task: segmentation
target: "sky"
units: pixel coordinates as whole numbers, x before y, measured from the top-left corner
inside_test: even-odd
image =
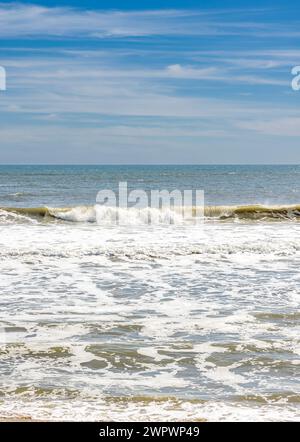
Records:
[[[292,67],[300,65],[300,5],[290,1],[216,1],[183,1],[79,0],[0,2],[0,66],[6,70],[6,91],[0,90],[0,164],[260,164],[300,164],[300,92],[291,88]]]

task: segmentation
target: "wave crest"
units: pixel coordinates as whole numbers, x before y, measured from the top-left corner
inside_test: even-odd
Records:
[[[147,207],[142,209],[134,208],[119,208],[97,205],[94,206],[84,206],[57,208],[40,207],[28,208],[0,208],[1,218],[4,219],[4,214],[7,218],[14,219],[17,215],[19,220],[22,218],[45,218],[71,222],[85,222],[101,224],[115,224],[116,221],[132,225],[146,224],[150,222],[154,224],[163,223],[169,223],[171,224],[184,221],[190,222],[191,218],[182,219],[182,208],[159,209]],[[288,220],[297,221],[300,217],[300,205],[278,205],[274,206],[254,205],[247,205],[243,206],[206,206],[202,212],[207,219],[224,220],[236,219],[245,220]],[[190,213],[193,217],[199,216],[200,211],[199,208],[193,207]]]

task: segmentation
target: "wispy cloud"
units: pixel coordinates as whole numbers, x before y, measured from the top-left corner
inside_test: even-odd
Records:
[[[269,135],[287,137],[300,137],[300,117],[286,117],[284,118],[277,118],[268,120],[264,119],[257,120],[244,122],[237,122],[237,126],[240,128],[265,134]]]
[[[0,3],[0,38],[13,41],[2,45],[0,64],[6,67],[8,78],[8,89],[0,98],[0,140],[1,162],[13,162],[14,156],[19,161],[52,162],[55,155],[62,162],[91,161],[133,162],[162,161],[162,151],[165,161],[210,162],[211,157],[220,162],[253,161],[253,151],[260,155],[265,146],[281,145],[283,136],[289,136],[289,140],[299,152],[295,137],[299,136],[300,109],[295,93],[290,89],[291,67],[299,63],[300,52],[296,44],[298,40],[280,40],[280,47],[273,37],[298,33],[296,20],[286,26],[273,20],[267,21],[267,15],[258,10],[234,10],[226,9],[195,11],[178,10],[132,11],[91,10],[61,7],[45,7],[20,3],[12,4]]]
[[[263,37],[279,35],[285,37],[300,35],[300,31],[290,25],[288,30],[278,24],[269,24],[260,19],[246,21],[240,19],[238,11],[235,12],[236,20],[228,19],[233,15],[229,9],[209,10],[179,10],[135,11],[126,12],[122,11],[112,11],[90,10],[61,7],[47,7],[17,3],[12,4],[0,3],[0,37],[12,38],[25,37],[31,38],[37,36],[59,38],[67,37],[84,38],[100,38],[139,37],[161,35],[253,35],[257,34]],[[243,11],[242,16],[246,13],[251,16],[252,8]]]
[[[174,78],[181,79],[208,80],[214,82],[235,83],[241,83],[253,85],[267,85],[288,86],[290,81],[286,80],[281,80],[269,77],[264,77],[256,75],[244,75],[238,74],[234,71],[223,68],[217,67],[200,68],[190,67],[185,67],[178,64],[174,65],[167,66],[167,71],[170,76]]]

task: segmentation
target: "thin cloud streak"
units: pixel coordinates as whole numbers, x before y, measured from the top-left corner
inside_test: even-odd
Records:
[[[80,38],[114,38],[174,35],[208,36],[235,35],[256,35],[261,37],[276,36],[300,36],[295,26],[288,31],[277,24],[269,24],[262,21],[238,21],[238,9],[236,21],[227,21],[229,10],[191,11],[179,10],[135,11],[128,12],[118,11],[85,10],[62,7],[46,7],[19,3],[15,4],[0,3],[0,37],[7,38],[25,38],[42,37],[63,38],[67,37]],[[253,10],[243,10],[243,16],[247,11],[249,15]]]

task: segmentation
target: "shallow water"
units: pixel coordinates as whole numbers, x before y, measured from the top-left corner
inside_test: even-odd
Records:
[[[34,418],[58,419],[123,420],[202,420],[298,420],[300,415],[300,317],[299,306],[300,224],[293,219],[271,220],[207,219],[200,225],[143,225],[138,223],[122,226],[37,217],[2,211],[0,215],[0,289],[1,297],[0,372],[1,378],[0,401],[0,416],[28,415]],[[44,183],[34,196],[23,195],[19,207],[60,206],[91,203],[93,195],[89,184],[84,192],[90,193],[90,200],[83,195],[70,198],[77,188],[82,192],[83,176],[68,178],[61,193],[53,184],[65,180],[63,172],[59,178],[53,168],[51,178],[30,171],[30,186],[24,186],[24,168],[19,178],[10,171],[16,184],[11,190],[32,194],[33,181]],[[263,193],[250,196],[249,181],[244,182],[244,193],[233,186],[231,196],[223,199],[222,204],[251,204],[267,202],[274,204],[298,204],[300,199],[289,197],[271,199],[266,177]],[[296,176],[278,169],[277,178],[282,174],[281,193],[288,193],[288,185],[297,189]],[[208,184],[211,204],[220,204],[219,197]],[[39,197],[45,190],[46,184],[53,187],[53,197]],[[234,176],[236,165],[222,177],[229,187],[226,176]],[[257,174],[257,168],[249,168],[245,175]],[[1,174],[0,183],[9,179],[6,172]],[[173,187],[179,181],[173,170]],[[163,186],[157,174],[156,184],[159,189]],[[16,205],[12,200],[5,200],[5,206]],[[132,175],[132,186],[141,178]],[[198,168],[199,182],[204,178]],[[9,180],[2,195],[9,190]],[[87,175],[85,179],[92,184],[91,176]],[[253,186],[265,179],[261,176]]]

